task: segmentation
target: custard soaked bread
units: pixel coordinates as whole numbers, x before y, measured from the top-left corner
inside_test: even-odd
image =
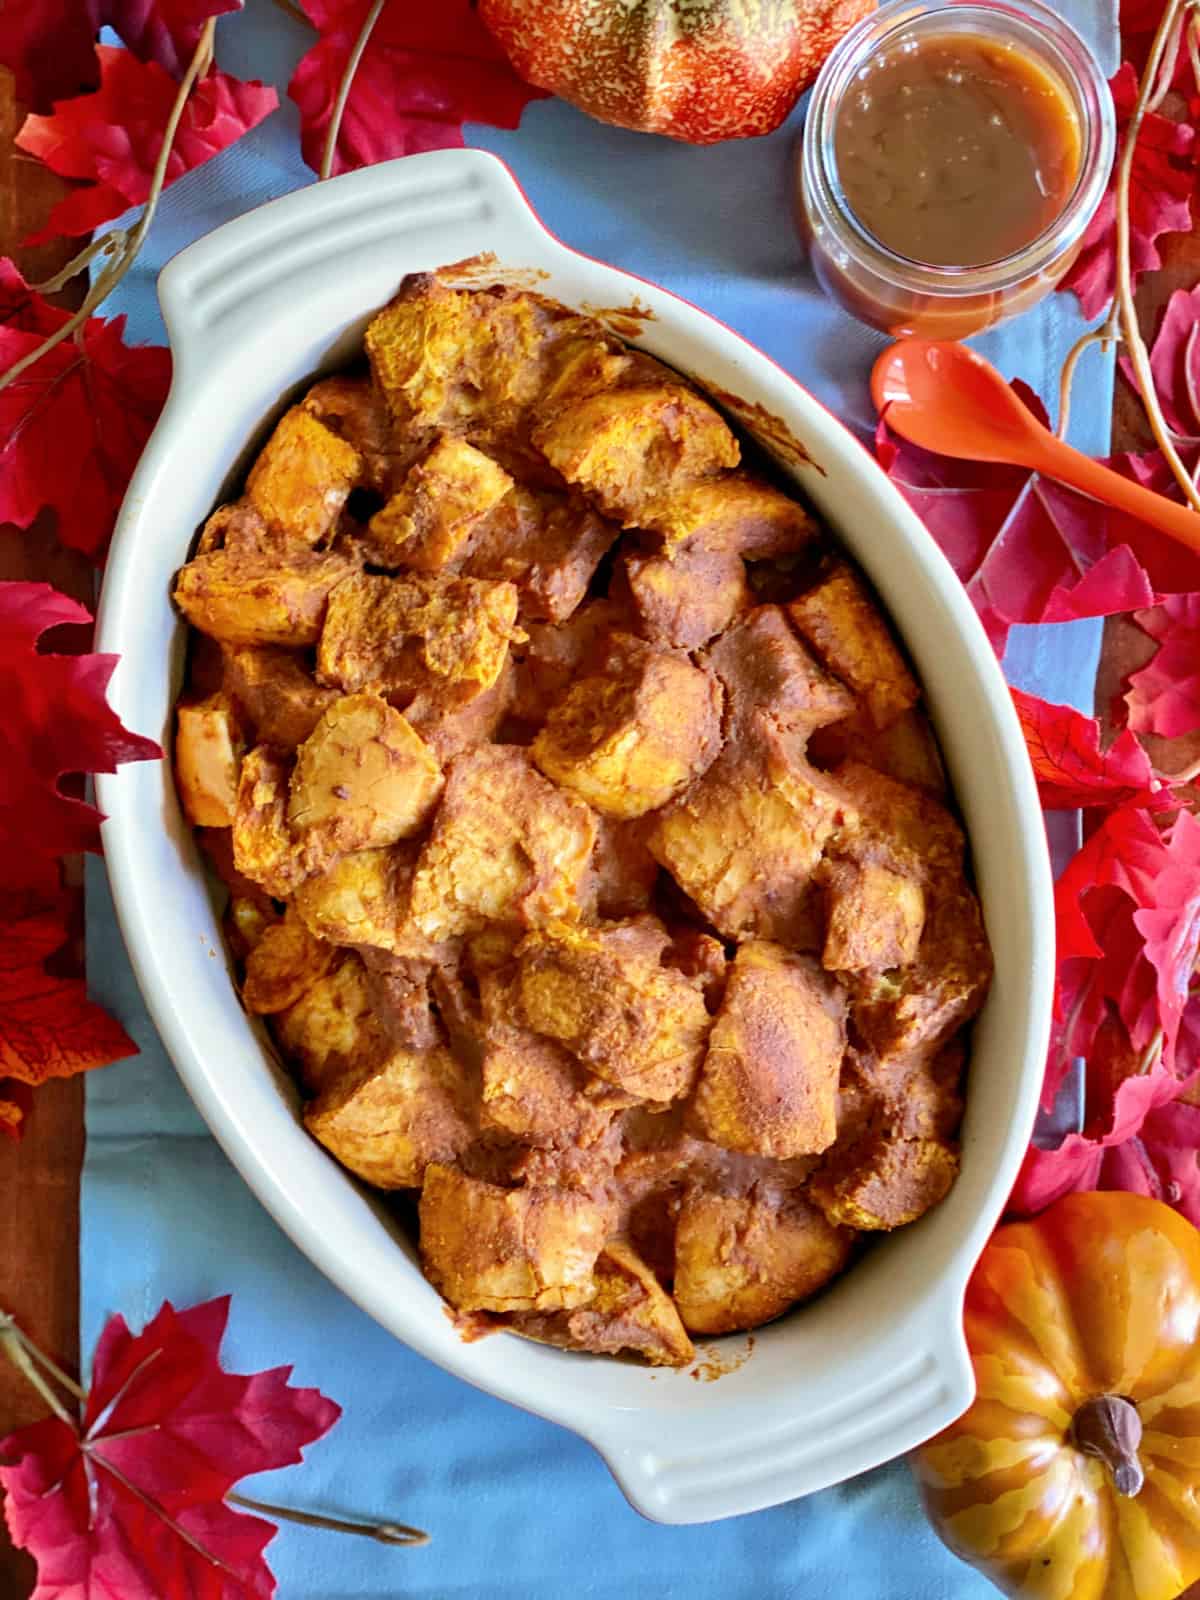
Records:
[[[305,1125],[342,1165],[377,1189],[416,1191],[424,1271],[456,1311],[558,1346],[679,1366],[693,1359],[692,1337],[754,1327],[814,1294],[848,1266],[867,1235],[906,1224],[943,1198],[956,1175],[965,1032],[991,976],[986,936],[919,688],[870,590],[806,507],[743,459],[738,437],[697,388],[587,317],[532,292],[461,288],[428,273],[408,280],[366,331],[367,372],[321,379],[283,416],[251,469],[242,498],[215,510],[174,592],[200,643],[178,709],[174,767],[181,800],[231,896],[226,922],[247,1010],[265,1018],[306,1097]]]

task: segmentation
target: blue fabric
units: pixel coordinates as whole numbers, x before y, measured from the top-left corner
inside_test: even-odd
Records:
[[[112,1311],[140,1326],[167,1296],[180,1305],[232,1290],[228,1363],[244,1370],[294,1361],[297,1382],[318,1385],[346,1408],[343,1421],[303,1464],[248,1492],[326,1511],[408,1521],[432,1530],[433,1544],[413,1553],[286,1527],[268,1552],[285,1600],[338,1600],[403,1593],[432,1600],[563,1600],[563,1596],[711,1600],[767,1600],[836,1593],[850,1600],[983,1600],[995,1591],[943,1549],[927,1528],[906,1469],[898,1463],[812,1499],[707,1527],[665,1530],[630,1511],[597,1456],[575,1437],[474,1391],[395,1343],[319,1276],[251,1197],[192,1109],[147,1019],[119,939],[101,867],[88,881],[88,972],[95,997],[122,1019],[143,1053],[88,1078],[88,1147],[82,1190],[82,1327],[87,1352]],[[872,425],[865,380],[878,339],[822,299],[801,259],[790,221],[791,160],[802,113],[770,139],[700,150],[604,127],[553,101],[530,106],[519,132],[471,128],[467,138],[506,157],[548,225],[572,245],[672,287],[732,324],[797,375],[857,430]],[[311,181],[299,158],[296,112],[285,99],[281,111],[238,145],[168,191],[141,261],[105,310],[128,313],[132,338],[163,338],[152,286],[159,266],[180,247],[252,205]],[[1099,628],[1086,624],[1015,632],[1007,664],[1014,682],[1090,709]],[[1003,370],[1031,381],[1053,407],[1063,356],[1081,327],[1072,298],[1057,297],[982,343]],[[285,84],[307,34],[266,0],[251,0],[247,11],[219,22],[218,57],[229,71]],[[1076,399],[1071,437],[1090,451],[1107,447],[1112,363],[1095,361]],[[1108,59],[1116,36],[1109,0],[1072,0],[1066,9]]]

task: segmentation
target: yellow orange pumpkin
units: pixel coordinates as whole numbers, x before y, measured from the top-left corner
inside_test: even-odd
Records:
[[[698,144],[767,133],[781,124],[834,45],[853,22],[874,9],[874,0],[479,0],[479,12],[522,78],[567,100],[601,120]]]
[[[1035,1600],[1172,1600],[1200,1577],[1200,1232],[1164,1203],[1124,1192],[1066,1196],[1033,1221],[1001,1227],[985,1249],[966,1294],[965,1330],[977,1381],[977,1399],[963,1417],[915,1453],[914,1466],[931,1520],[944,1542],[1009,1595]]]

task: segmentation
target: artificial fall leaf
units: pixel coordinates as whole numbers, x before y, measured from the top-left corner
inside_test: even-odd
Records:
[[[44,506],[56,509],[61,542],[96,558],[103,554],[130,477],[165,400],[170,374],[170,354],[160,347],[127,347],[123,341],[124,320],[92,317],[73,339],[62,342],[0,392],[0,521],[27,528]],[[26,286],[10,261],[0,259],[0,371],[34,350],[66,317]]]
[[[40,583],[0,583],[0,681],[4,687],[4,706],[0,724],[0,885],[10,890],[45,872],[46,859],[81,850],[98,850],[100,813],[85,801],[63,793],[59,782],[66,773],[115,772],[118,763],[162,757],[157,743],[127,731],[104,697],[118,657],[100,654],[67,655],[38,653],[40,635],[58,625],[91,623],[90,613],[81,604]]]
[[[333,169],[334,174],[410,153],[463,145],[462,124],[468,120],[505,128],[517,128],[525,104],[546,94],[517,78],[503,51],[479,19],[471,0],[440,0],[434,5],[418,0],[391,0],[380,15],[354,77],[337,140]],[[304,10],[321,36],[299,63],[287,92],[301,110],[303,156],[313,170],[319,169],[327,131],[346,65],[370,6],[370,0],[301,0]]]
[[[876,454],[882,466],[925,523],[968,591],[998,656],[1003,654],[1011,625],[1056,622],[1114,614],[1146,607],[1162,594],[1200,590],[1200,556],[1136,520],[1025,469],[944,458],[902,440],[887,428],[886,411],[876,433]],[[1119,456],[1110,464],[1137,480],[1165,488],[1163,464],[1155,451],[1142,456]],[[1042,423],[1046,411],[1028,387],[1016,381],[1012,387]]]
[[[1128,711],[1128,727],[1134,731],[1174,738],[1200,730],[1200,593],[1165,596],[1158,606],[1134,613],[1138,626],[1159,644],[1157,651],[1147,664],[1131,676],[1124,700]]]
[[[1053,704],[1014,688],[1011,692],[1025,738],[1043,807],[1048,810],[1099,806],[1112,807],[1125,803],[1149,804],[1165,786],[1154,774],[1148,755],[1130,730],[1121,731],[1105,751],[1100,748],[1100,727],[1098,721],[1067,706]]]
[[[1090,1053],[1109,1004],[1115,1006],[1135,1051],[1149,1051],[1160,1036],[1163,1070],[1174,1074],[1176,1046],[1200,947],[1200,820],[1181,810],[1168,828],[1160,827],[1144,809],[1128,803],[1107,815],[1061,874],[1055,887],[1058,968],[1055,1007],[1060,1062]],[[1051,1102],[1058,1086],[1050,1069],[1043,1103]]]
[[[1151,112],[1144,115],[1133,160],[1129,192],[1131,277],[1135,285],[1142,274],[1162,266],[1156,240],[1165,233],[1191,231],[1191,196],[1195,183],[1195,131],[1190,125]],[[1116,281],[1115,170],[1107,191],[1086,230],[1078,257],[1058,287],[1075,291],[1086,317],[1097,317],[1113,300]],[[1126,61],[1109,82],[1116,111],[1119,137],[1125,133],[1138,96],[1137,73]]]
[[[1150,356],[1152,377],[1166,423],[1175,434],[1186,437],[1200,436],[1200,285],[1190,290],[1175,290],[1165,306]],[[1136,384],[1127,358],[1122,358],[1122,370],[1131,383]]]
[[[140,61],[128,50],[102,46],[97,49],[102,81],[96,92],[56,103],[52,116],[28,116],[17,135],[16,144],[65,178],[93,180],[86,186],[75,188],[52,209],[46,227],[28,243],[40,243],[54,236],[87,233],[149,197],[154,169],[179,85],[157,63]],[[193,87],[179,123],[166,169],[165,184],[169,185],[233,143],[278,107],[277,91],[256,81],[244,82],[213,68]]]
[[[204,22],[211,17],[239,9],[243,0],[66,0],[6,0],[0,7],[0,63],[15,72],[17,99],[36,111],[48,110],[52,102],[94,89],[100,76],[95,40],[102,26],[111,27],[140,59],[156,61],[176,77],[181,77],[195,49]]]
[[[341,1409],[316,1390],[290,1387],[288,1366],[248,1376],[226,1373],[217,1356],[229,1315],[226,1297],[177,1313],[168,1301],[139,1336],[132,1335],[120,1315],[108,1320],[97,1347],[90,1389],[78,1429],[57,1418],[47,1418],[0,1441],[0,1483],[7,1492],[5,1508],[13,1543],[35,1556],[39,1579],[32,1600],[101,1600],[268,1600],[277,1587],[262,1553],[275,1532],[272,1524],[226,1505],[225,1496],[243,1476],[301,1461],[303,1448],[324,1435],[337,1422]]]

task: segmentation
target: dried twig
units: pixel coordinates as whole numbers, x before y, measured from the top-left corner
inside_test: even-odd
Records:
[[[378,1542],[394,1546],[419,1547],[429,1543],[430,1535],[424,1531],[405,1524],[387,1523],[361,1523],[314,1513],[291,1510],[267,1504],[230,1492],[225,1495],[226,1503],[300,1525],[368,1538]]]
[[[1065,438],[1069,426],[1071,396],[1076,368],[1080,358],[1088,348],[1096,344],[1106,347],[1111,342],[1120,342],[1121,336],[1114,308],[1100,327],[1086,332],[1079,337],[1068,353],[1060,376],[1058,415],[1056,430],[1056,437]]]
[[[340,83],[325,141],[319,173],[319,180],[325,180],[331,176],[336,147],[347,102],[359,64],[386,0],[375,0],[364,20],[360,32],[346,63]]]
[[[145,206],[133,231],[113,230],[85,247],[47,286],[59,287],[99,255],[106,254],[110,259],[98,274],[79,309],[59,328],[0,375],[0,391],[49,352],[77,332],[130,269],[139,252],[153,220],[164,184],[167,167],[180,119],[194,83],[207,69],[212,60],[215,18],[210,18],[204,25],[188,68],[180,84],[164,133]]]
[[[310,20],[300,7],[291,0],[274,0],[274,4],[287,15],[308,28],[312,25]]]

